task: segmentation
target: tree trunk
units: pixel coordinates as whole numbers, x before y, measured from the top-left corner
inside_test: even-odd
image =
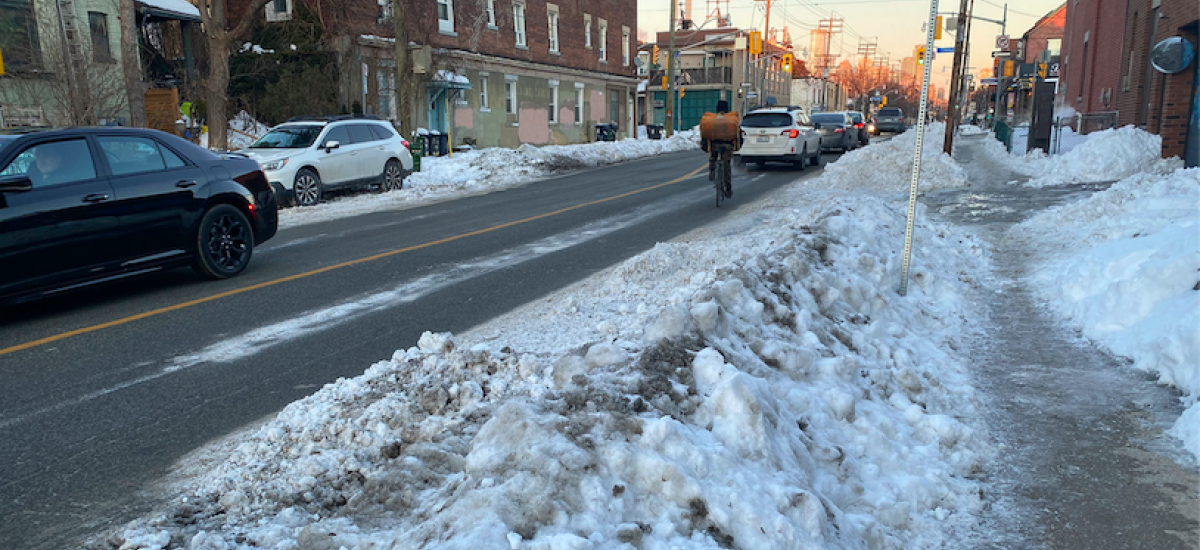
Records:
[[[209,132],[208,148],[220,150],[228,149],[227,132],[228,128],[227,103],[227,93],[230,77],[229,60],[230,40],[227,34],[223,33],[209,32],[208,37],[209,59],[209,77],[207,81],[206,118]]]
[[[415,129],[415,125],[413,117],[413,80],[406,24],[406,0],[392,0],[394,30],[396,37],[396,65],[395,80],[397,120],[400,125],[402,136],[412,136]]]
[[[134,0],[119,0],[120,19],[121,53],[125,86],[130,117],[128,125],[134,127],[145,127],[147,123],[144,102],[144,96],[147,86],[144,81],[140,59],[138,43],[138,34],[134,4]]]

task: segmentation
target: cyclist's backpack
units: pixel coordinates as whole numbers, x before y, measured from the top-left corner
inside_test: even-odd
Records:
[[[710,112],[703,115],[700,124],[700,129],[701,139],[706,140],[735,142],[738,139],[740,131],[740,120],[737,113],[729,113],[719,114]]]

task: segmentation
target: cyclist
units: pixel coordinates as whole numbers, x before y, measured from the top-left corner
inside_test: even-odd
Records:
[[[725,186],[724,196],[729,199],[732,195],[731,173],[732,153],[740,148],[741,143],[740,130],[740,121],[737,113],[729,113],[729,103],[725,100],[718,100],[715,113],[706,113],[702,118],[700,128],[702,149],[709,154],[709,181],[716,180],[717,160],[724,161],[723,165]]]

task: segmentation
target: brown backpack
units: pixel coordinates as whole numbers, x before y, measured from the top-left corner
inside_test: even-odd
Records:
[[[700,133],[703,140],[736,142],[740,134],[740,119],[737,113],[726,113],[722,114],[714,113],[705,113],[700,122]]]

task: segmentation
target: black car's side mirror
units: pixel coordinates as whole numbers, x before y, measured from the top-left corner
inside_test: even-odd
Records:
[[[324,147],[327,153],[331,151],[340,147],[340,142],[332,140],[325,142]]]
[[[8,176],[0,177],[0,193],[13,193],[28,192],[33,189],[32,181],[28,175],[17,175],[15,176]]]

